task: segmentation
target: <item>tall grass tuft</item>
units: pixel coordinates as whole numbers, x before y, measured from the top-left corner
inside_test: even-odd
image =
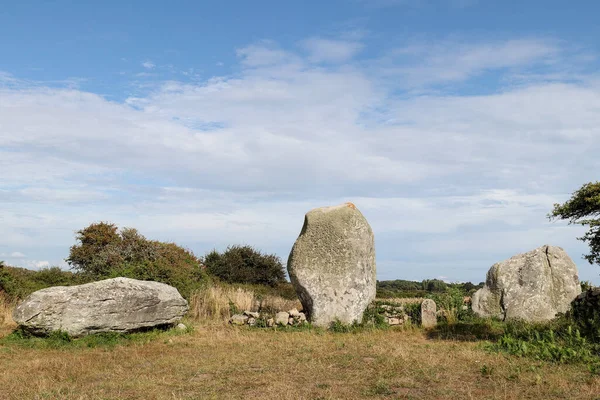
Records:
[[[15,301],[11,301],[4,293],[0,292],[0,330],[15,328],[16,324],[12,318],[12,313],[16,304],[15,305]]]
[[[295,300],[286,299],[282,297],[273,295],[259,295],[250,289],[224,285],[215,285],[201,289],[193,293],[190,300],[190,309],[189,314],[191,318],[199,320],[226,320],[236,313],[240,313],[247,310],[274,313],[278,311],[287,311],[293,308],[301,308],[299,301]]]

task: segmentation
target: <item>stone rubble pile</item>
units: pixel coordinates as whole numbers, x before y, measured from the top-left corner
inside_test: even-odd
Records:
[[[236,314],[231,317],[229,321],[232,325],[245,325],[256,326],[256,325],[268,327],[279,326],[288,326],[286,325],[297,326],[307,323],[306,315],[296,309],[293,309],[286,312],[279,312],[274,315],[271,314],[248,311],[244,311],[243,314]]]

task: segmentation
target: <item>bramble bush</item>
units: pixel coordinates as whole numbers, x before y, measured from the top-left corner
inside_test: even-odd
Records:
[[[280,258],[276,255],[264,254],[250,246],[233,245],[228,247],[223,253],[213,250],[204,257],[203,262],[209,273],[228,283],[240,283],[266,285],[274,287],[286,282],[284,268]]]
[[[502,352],[522,357],[527,357],[540,360],[564,363],[585,362],[595,365],[600,362],[600,345],[582,335],[578,327],[568,318],[561,316],[550,322],[544,323],[529,323],[521,321],[512,321],[506,322],[503,335],[494,343],[488,345],[488,349],[495,351]]]
[[[127,228],[120,230],[112,223],[100,222],[91,225],[77,232],[77,244],[71,247],[69,256],[66,260],[73,268],[87,280],[96,280],[116,277],[120,276],[143,280],[150,280],[165,283],[177,288],[183,297],[189,299],[193,291],[205,285],[208,281],[208,277],[200,260],[190,251],[175,244],[148,240],[135,229]]]
[[[594,341],[600,343],[600,287],[591,287],[586,290],[571,303],[571,309],[570,316],[585,336]]]
[[[71,272],[62,270],[58,267],[54,267],[46,268],[36,271],[16,267],[12,267],[5,265],[0,265],[0,292],[4,292],[10,301],[15,300],[22,299],[35,291],[52,286],[67,286],[86,282],[79,276]]]

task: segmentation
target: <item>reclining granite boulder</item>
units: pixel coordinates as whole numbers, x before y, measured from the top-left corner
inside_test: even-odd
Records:
[[[557,313],[563,313],[569,310],[571,302],[581,291],[576,265],[562,248],[545,245],[527,253],[517,255],[507,260],[493,265],[487,274],[485,286],[474,294],[472,298],[472,309],[477,315],[485,317],[497,317],[504,320],[513,319],[519,319],[532,322],[541,322],[553,319]]]
[[[48,334],[54,331],[63,331],[74,337],[103,332],[130,332],[153,327],[173,325],[179,322],[188,310],[187,302],[174,287],[159,282],[143,281],[126,278],[114,278],[76,286],[60,286],[47,288],[34,292],[15,308],[13,318],[22,328],[35,334]]]
[[[376,287],[376,271],[374,237],[371,227],[360,211],[351,202],[336,206],[318,208],[307,212],[303,227],[292,249],[287,264],[288,273],[309,320],[316,326],[329,326],[335,319],[347,324],[356,321],[360,322],[366,308],[375,297]]]

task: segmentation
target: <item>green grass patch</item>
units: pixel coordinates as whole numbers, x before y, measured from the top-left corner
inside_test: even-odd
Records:
[[[114,332],[93,334],[79,338],[73,338],[68,333],[60,331],[55,331],[45,337],[35,336],[24,330],[18,329],[0,340],[0,346],[36,349],[66,349],[64,350],[79,348],[113,348],[117,346],[123,346],[135,344],[144,344],[161,339],[166,340],[172,337],[188,334],[194,330],[188,325],[187,330],[179,330],[175,328],[167,329],[154,329],[142,332],[126,333],[116,333]]]

